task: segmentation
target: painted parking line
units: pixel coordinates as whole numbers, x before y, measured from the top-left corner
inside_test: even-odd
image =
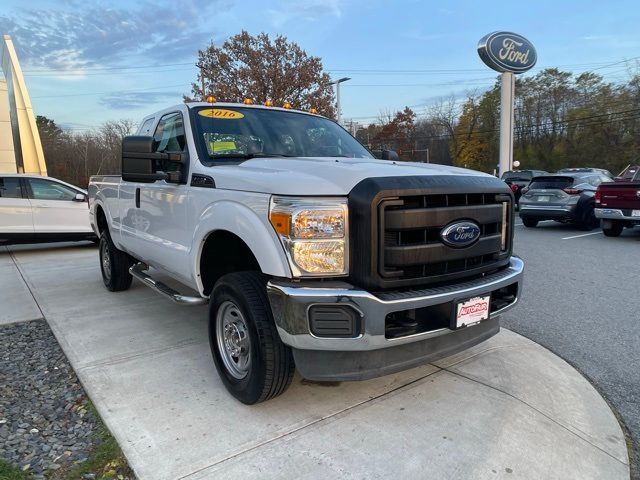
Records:
[[[566,237],[563,237],[562,240],[574,239],[577,238],[593,235],[601,234],[603,232],[599,231],[598,232],[594,232],[578,235]]]

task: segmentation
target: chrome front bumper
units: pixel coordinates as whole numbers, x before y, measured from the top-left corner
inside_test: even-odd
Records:
[[[521,288],[524,264],[520,258],[514,256],[507,267],[500,271],[477,279],[441,287],[436,287],[410,292],[392,292],[376,295],[356,288],[344,282],[335,282],[331,284],[317,282],[310,286],[282,280],[272,280],[266,285],[277,329],[283,342],[296,350],[339,351],[344,352],[371,351],[413,343],[461,331],[444,328],[398,338],[385,338],[386,315],[390,313],[437,305],[488,294],[488,293],[517,283],[518,294],[513,302],[503,308],[492,313],[490,317],[494,318],[515,305]],[[329,304],[348,305],[360,314],[362,328],[359,336],[354,338],[331,338],[314,336],[311,332],[308,316],[309,307],[319,304]]]
[[[640,222],[640,217],[627,215],[620,209],[602,208],[595,208],[595,214],[596,218],[602,219],[619,220],[624,220],[631,221]]]

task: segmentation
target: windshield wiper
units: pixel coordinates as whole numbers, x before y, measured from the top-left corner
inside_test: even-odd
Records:
[[[230,154],[210,155],[210,158],[214,160],[219,159],[242,159],[265,158],[283,158],[292,157],[292,155],[279,154],[267,153],[248,153],[246,154]]]

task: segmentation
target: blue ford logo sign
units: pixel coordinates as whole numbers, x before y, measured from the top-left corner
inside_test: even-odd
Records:
[[[478,44],[478,53],[480,57],[487,66],[499,72],[505,72],[522,73],[530,69],[536,64],[537,58],[537,54],[535,49],[531,43],[521,35],[510,32],[493,32],[483,37]]]
[[[479,239],[481,232],[480,228],[476,223],[469,221],[459,221],[451,224],[442,229],[440,235],[443,243],[452,247],[465,247],[474,243]]]

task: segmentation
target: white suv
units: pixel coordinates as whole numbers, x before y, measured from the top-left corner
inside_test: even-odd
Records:
[[[64,241],[96,240],[89,222],[88,196],[86,191],[62,181],[48,177],[19,174],[0,174],[0,244]]]

